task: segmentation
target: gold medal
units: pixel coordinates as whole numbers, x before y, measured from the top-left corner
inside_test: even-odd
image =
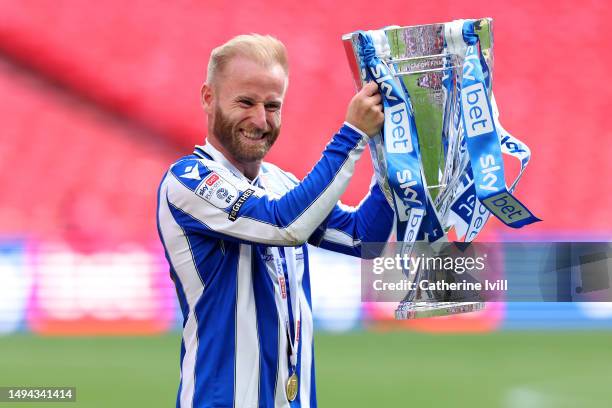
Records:
[[[296,374],[294,372],[289,378],[286,385],[287,399],[290,401],[294,401],[297,395],[298,391],[298,378]]]

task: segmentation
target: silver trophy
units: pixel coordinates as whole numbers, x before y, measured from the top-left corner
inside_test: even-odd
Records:
[[[394,26],[379,30],[366,32],[376,41],[376,54],[389,69],[395,80],[409,96],[418,136],[422,179],[442,228],[444,237],[436,242],[426,243],[435,257],[438,246],[446,241],[446,233],[455,224],[450,207],[466,188],[462,178],[466,174],[469,158],[462,144],[463,130],[459,123],[460,107],[457,83],[461,83],[463,59],[465,55],[461,35],[462,19],[451,23],[447,23],[400,27]],[[417,289],[410,290],[396,311],[396,318],[401,319],[438,316],[475,311],[483,308],[484,304],[477,296],[469,299],[446,299],[431,291]],[[370,140],[370,149],[376,177],[389,202],[393,204],[393,192],[389,185],[383,135],[378,135]],[[492,18],[475,20],[475,31],[479,38],[481,54],[488,70],[489,82],[493,69],[493,45]],[[364,82],[363,65],[360,59],[360,31],[343,35],[343,41],[355,82],[359,89]],[[421,270],[406,276],[414,282],[439,279],[434,272]]]

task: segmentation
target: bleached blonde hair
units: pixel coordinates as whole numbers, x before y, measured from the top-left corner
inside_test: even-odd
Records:
[[[234,57],[241,56],[248,58],[267,67],[278,63],[283,69],[288,76],[289,67],[286,48],[282,42],[273,36],[256,34],[237,35],[225,43],[212,50],[207,69],[207,83],[212,86],[216,76],[223,71],[228,62]]]

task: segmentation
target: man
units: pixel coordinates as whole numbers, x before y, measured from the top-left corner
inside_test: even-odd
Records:
[[[361,242],[386,242],[392,227],[392,211],[379,188],[375,184],[358,209],[349,209],[337,203],[370,136],[379,132],[383,121],[381,98],[374,83],[366,85],[349,103],[345,123],[327,146],[320,160],[302,181],[262,160],[279,135],[282,105],[288,82],[288,67],[284,44],[270,36],[246,35],[237,37],[212,51],[206,80],[201,92],[202,103],[208,119],[207,143],[171,165],[159,188],[158,226],[184,317],[184,326],[181,353],[181,381],[177,398],[177,407],[316,407],[311,303],[307,243],[342,253],[362,256]]]

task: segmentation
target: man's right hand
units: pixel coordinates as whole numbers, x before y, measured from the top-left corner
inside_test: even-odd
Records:
[[[378,90],[378,85],[374,82],[368,82],[351,100],[347,109],[346,122],[361,130],[369,136],[373,136],[381,130],[384,120],[384,116],[381,101],[381,96]]]

